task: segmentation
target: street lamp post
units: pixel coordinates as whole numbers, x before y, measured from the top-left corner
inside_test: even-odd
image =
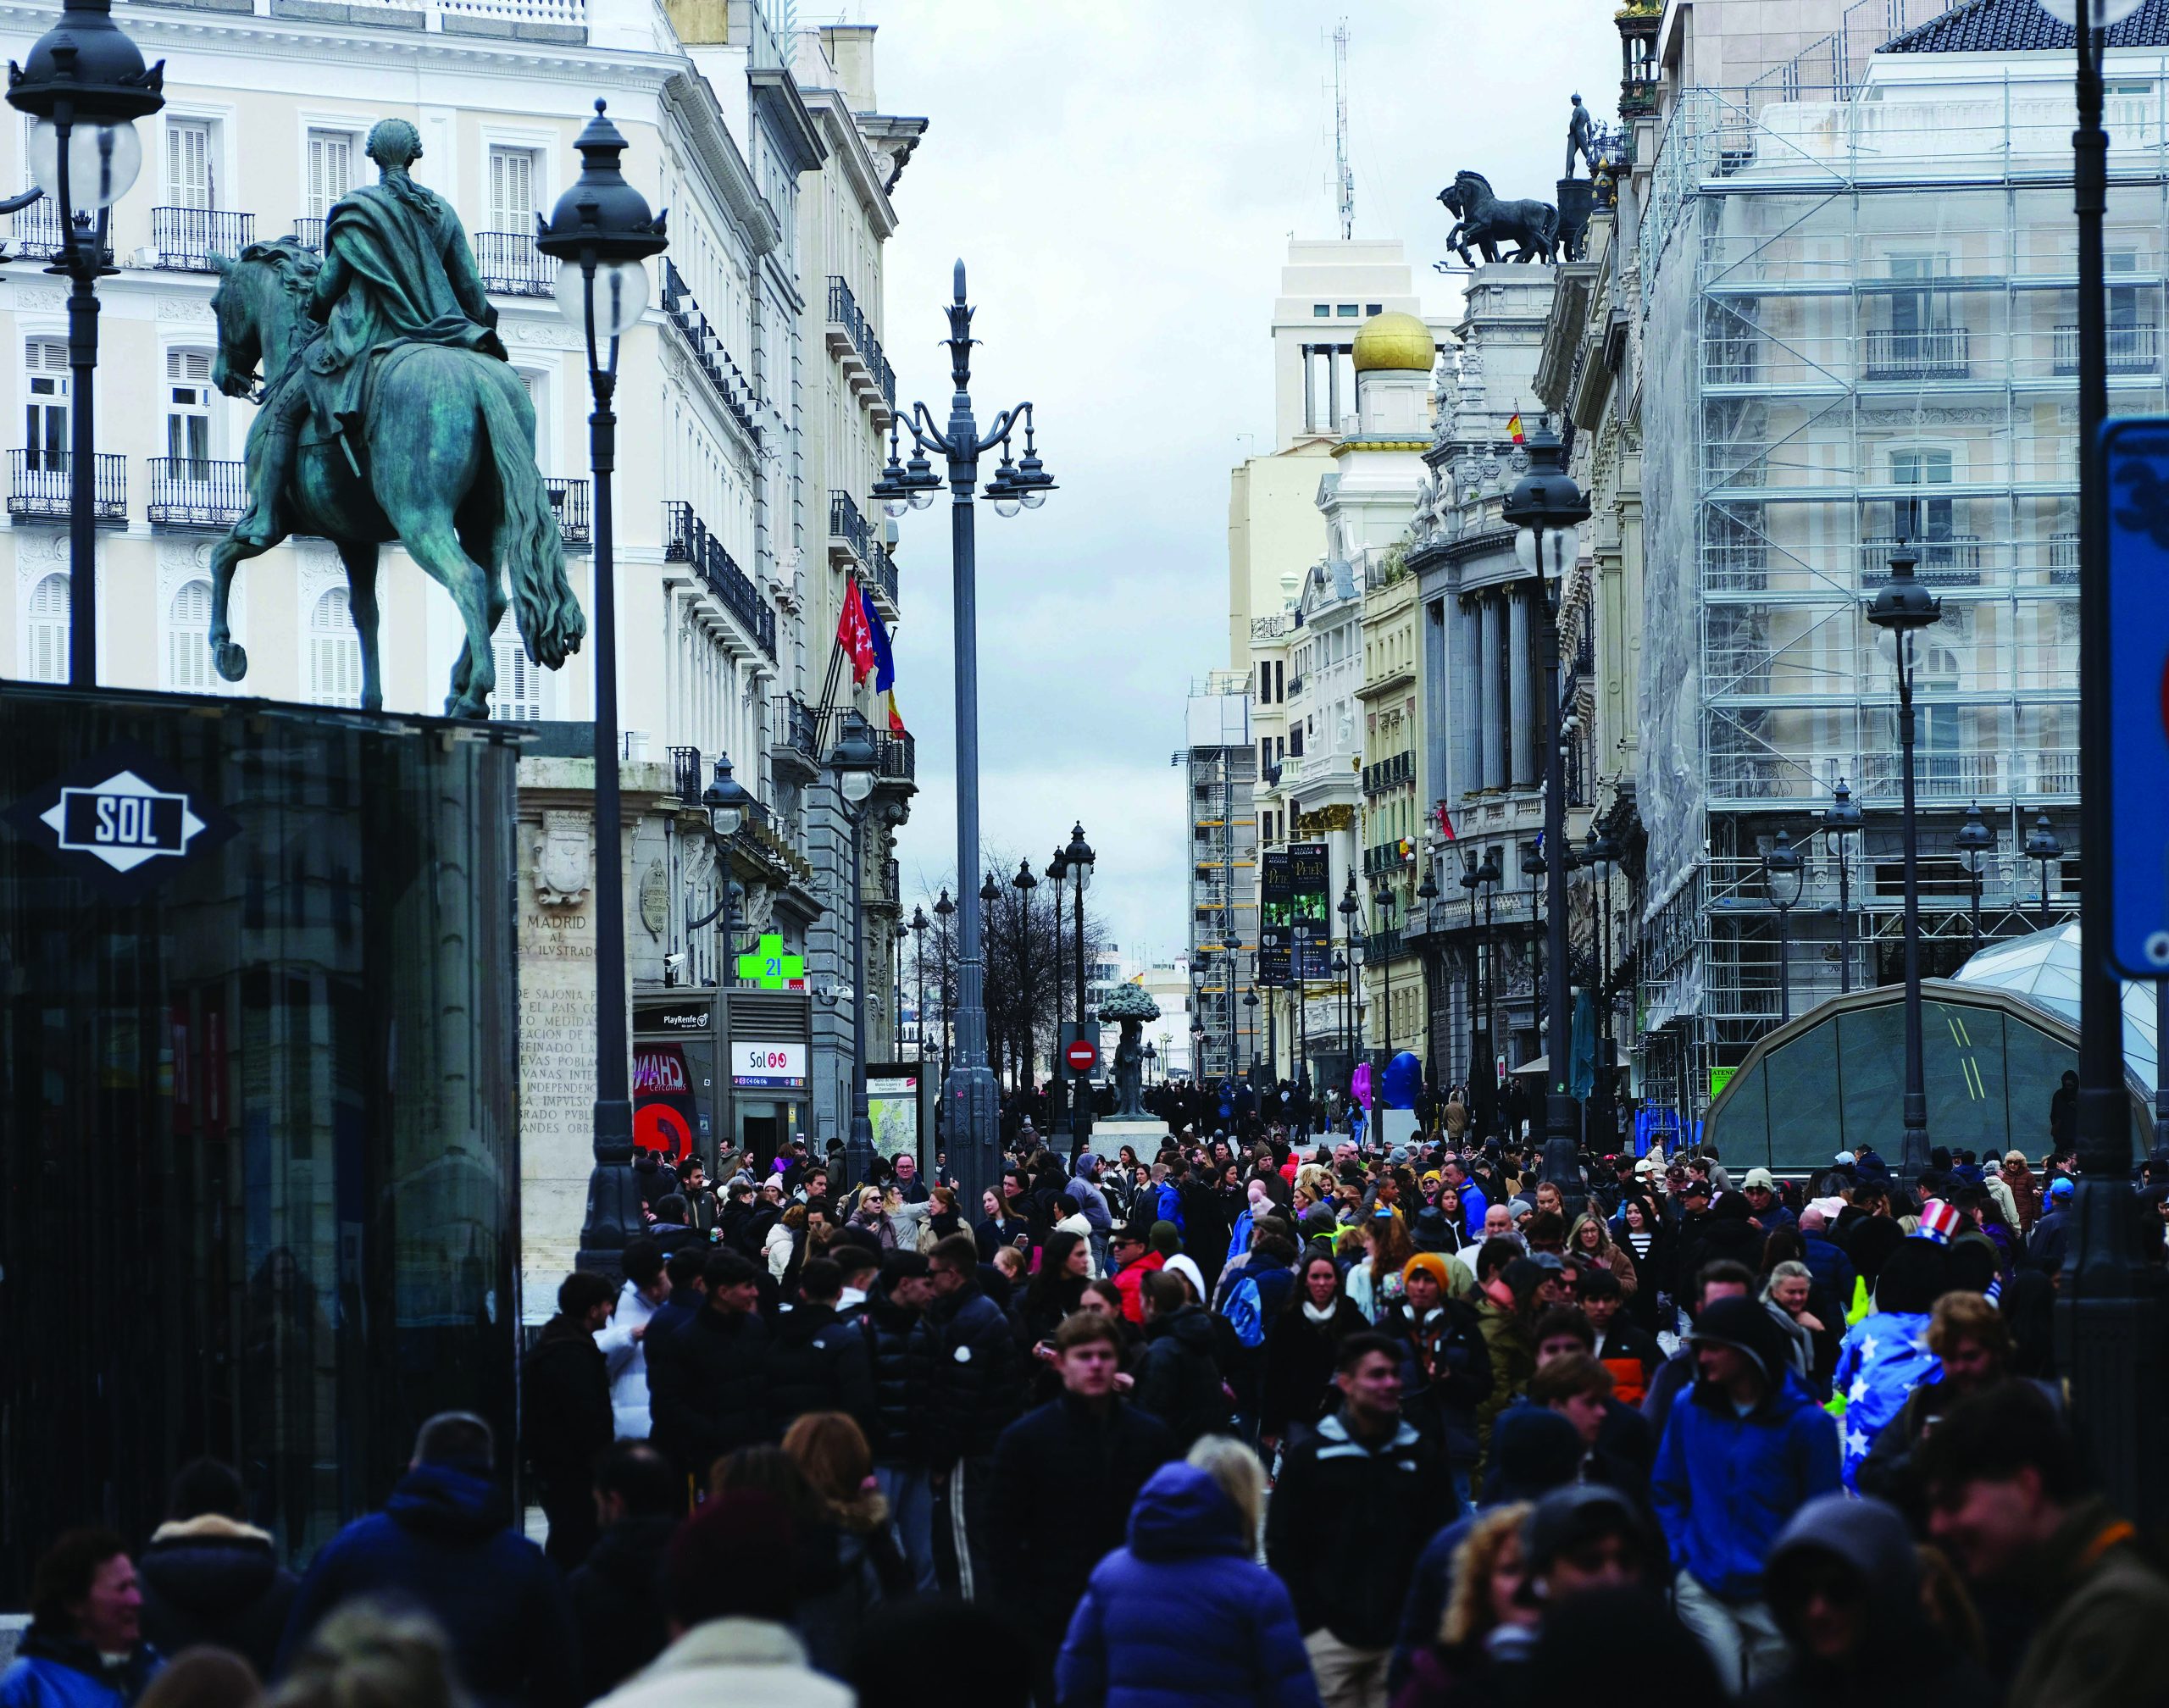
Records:
[[[1079,1038],[1085,1037],[1086,1012],[1086,981],[1084,966],[1084,896],[1091,884],[1096,857],[1084,835],[1080,821],[1074,823],[1070,842],[1062,853],[1073,887],[1073,928],[1074,934],[1074,1009]],[[1090,1075],[1080,1075],[1073,1093],[1070,1109],[1073,1157],[1081,1155],[1090,1137],[1093,1112]]]
[[[1969,876],[1971,940],[1972,952],[1978,953],[1982,945],[1981,915],[1982,887],[1986,859],[1994,846],[1994,836],[1976,801],[1971,805],[1954,840]]]
[[[1342,962],[1342,1029],[1347,1043],[1349,1070],[1351,1076],[1356,1056],[1356,1045],[1354,1034],[1354,999],[1353,981],[1356,977],[1356,957],[1355,953],[1356,921],[1361,907],[1356,896],[1355,873],[1351,868],[1346,875],[1343,895],[1335,908],[1341,916],[1345,954]]]
[[[595,114],[575,141],[583,170],[537,230],[536,249],[560,263],[555,289],[559,311],[584,334],[593,408],[590,418],[591,462],[595,489],[592,607],[595,711],[596,1060],[591,1181],[576,1267],[614,1273],[624,1244],[645,1226],[631,1167],[632,1117],[630,1097],[614,597],[614,395],[620,336],[640,319],[649,295],[644,262],[668,247],[664,222],[624,178],[619,164],[626,144],[598,99]]]
[[[729,984],[735,983],[736,927],[731,859],[738,835],[755,802],[749,792],[735,782],[729,757],[725,754],[718,757],[713,780],[703,792],[702,801],[723,865],[722,896],[714,912],[688,925],[688,932],[702,928],[719,915],[723,920],[722,934],[724,950],[718,983]]]
[[[923,1079],[925,1058],[924,973],[924,934],[931,923],[922,907],[915,905],[913,914],[907,925],[914,938],[913,950],[916,980],[915,1003],[915,1060],[920,1070],[919,1078]]]
[[[2055,832],[2045,812],[2039,813],[2024,846],[2025,857],[2036,862],[2039,872],[2039,919],[2044,929],[2050,923],[2047,869],[2050,863],[2061,858],[2062,851],[2061,842]]]
[[[1792,1018],[1792,910],[1800,904],[1800,892],[1806,885],[1806,872],[1800,863],[1800,850],[1792,845],[1792,832],[1779,827],[1763,857],[1763,896],[1777,912],[1777,1016],[1779,1026]]]
[[[93,401],[99,308],[94,283],[117,270],[106,262],[110,210],[141,171],[141,144],[133,122],[162,109],[163,60],[147,69],[140,49],[110,17],[110,0],[67,0],[58,21],[33,45],[23,67],[9,64],[8,103],[32,118],[27,157],[38,191],[8,200],[0,208],[13,212],[45,194],[57,205],[59,252],[47,271],[69,277],[69,685],[80,690],[97,687],[98,622],[95,535],[96,470]],[[630,1156],[630,1104],[625,1142]]]
[[[874,1154],[868,1090],[867,1023],[868,1001],[866,985],[864,912],[863,884],[863,804],[873,790],[880,758],[862,715],[853,709],[846,714],[844,735],[829,757],[829,767],[844,802],[852,840],[851,889],[852,946],[852,1105],[846,1150],[846,1168],[853,1184],[863,1184],[869,1178]]]
[[[1391,954],[1384,961],[1383,1001],[1383,1052],[1390,1062],[1393,1054],[1391,994]],[[1393,929],[1393,918],[1397,907],[1397,897],[1390,888],[1382,887],[1373,891],[1373,898],[1374,911],[1384,917],[1384,924],[1379,928],[1381,933],[1390,936]]]
[[[1472,851],[1465,857],[1464,887],[1469,890],[1473,932],[1478,895],[1480,890],[1484,917],[1481,940],[1472,951],[1471,1013],[1473,1038],[1471,1092],[1480,1106],[1479,1123],[1484,1136],[1493,1136],[1497,1110],[1498,1076],[1493,1056],[1495,1051],[1495,979],[1493,898],[1504,874],[1496,849],[1487,849],[1479,864]],[[1480,1025],[1477,1016],[1479,986],[1481,1001]]]
[[[1022,402],[998,413],[984,437],[979,433],[969,391],[972,307],[967,302],[964,264],[955,263],[947,341],[954,389],[946,430],[922,402],[898,414],[913,438],[914,452],[907,464],[899,462],[893,423],[890,459],[871,491],[891,517],[929,506],[943,482],[927,459],[929,448],[946,459],[951,501],[957,726],[957,875],[962,897],[957,1062],[944,1090],[963,1202],[976,1205],[984,1191],[1000,1179],[998,1087],[987,1058],[981,921],[974,902],[979,851],[978,671],[976,639],[975,505],[979,458],[999,445],[1002,461],[984,491],[1001,516],[1040,506],[1055,486],[1034,449],[1032,404]],[[1020,427],[1025,435],[1025,455],[1012,464],[1011,441]]]
[[[1421,906],[1423,922],[1423,949],[1420,962],[1423,979],[1425,1036],[1424,1085],[1434,1105],[1440,1103],[1433,962],[1435,952],[1433,939],[1435,930],[1435,904],[1440,894],[1433,870],[1428,865],[1415,895]]]
[[[1612,834],[1592,826],[1586,839],[1586,854],[1595,876],[1593,892],[1598,923],[1599,955],[1597,987],[1595,1056],[1593,1075],[1593,1095],[1596,1108],[1596,1127],[1606,1146],[1616,1142],[1617,1128],[1614,1090],[1617,1051],[1614,1040],[1610,938],[1611,873],[1623,853]]]
[[[1851,990],[1854,946],[1850,907],[1849,853],[1845,839],[1861,831],[1864,822],[1861,811],[1842,778],[1834,785],[1831,803],[1822,813],[1820,828],[1831,844],[1839,874],[1841,994]]]
[[[1068,874],[1064,849],[1057,846],[1045,874],[1050,884],[1053,907],[1054,970],[1053,979],[1055,1022],[1051,1042],[1050,1129],[1053,1129],[1066,1117],[1068,1083],[1060,1040],[1060,1014],[1064,984],[1063,975],[1062,886]]]
[[[1257,1065],[1256,1012],[1259,1006],[1259,999],[1254,985],[1246,990],[1242,1003],[1246,1011],[1245,1029],[1251,1045],[1251,1071],[1255,1073]]]
[[[941,943],[938,951],[940,962],[940,999],[943,1013],[943,1036],[940,1066],[946,1084],[951,1061],[951,951],[952,946],[951,922],[957,911],[946,886],[940,890],[934,912],[939,924]]]
[[[1941,605],[1917,579],[1917,554],[1908,540],[1901,539],[1891,557],[1889,578],[1871,602],[1867,621],[1892,637],[1892,655],[1898,678],[1903,845],[1906,1083],[1903,1101],[1904,1143],[1902,1176],[1909,1188],[1928,1166],[1929,1148],[1925,1094],[1918,945],[1918,841],[1915,779],[1914,635],[1940,620]]]
[[[977,893],[981,905],[981,916],[989,923],[990,934],[1001,893],[1000,888],[993,873],[990,872],[985,876]],[[998,1040],[995,1062],[999,1067]],[[962,969],[960,965],[960,990],[962,983]],[[960,1018],[959,1029],[961,1034],[962,1023]]]
[[[1035,991],[1032,977],[1030,946],[1032,892],[1039,884],[1028,860],[1020,859],[1018,870],[1010,882],[1018,893],[1020,912],[1019,952],[1019,978],[1022,989],[1023,1058],[1025,1064],[1025,1082],[1022,1089],[1029,1097],[1035,1087],[1036,1068]]]
[[[1542,646],[1545,686],[1543,703],[1550,726],[1545,743],[1545,844],[1550,851],[1547,903],[1549,979],[1545,1176],[1557,1186],[1571,1217],[1582,1201],[1577,1145],[1578,1112],[1570,1091],[1567,1062],[1570,1029],[1567,928],[1565,800],[1565,744],[1560,730],[1561,672],[1558,610],[1567,573],[1578,559],[1578,527],[1590,514],[1589,501],[1567,472],[1565,449],[1546,424],[1528,445],[1529,469],[1501,505],[1501,518],[1515,530],[1516,554],[1525,573],[1536,578],[1545,597]]]

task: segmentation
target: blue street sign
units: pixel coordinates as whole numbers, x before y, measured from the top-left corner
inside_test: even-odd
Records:
[[[2103,769],[2111,781],[2113,882],[2104,899],[2110,904],[2111,957],[2124,974],[2135,978],[2169,977],[2169,419],[2133,418],[2105,424],[2101,447],[2107,481],[2107,600],[2111,711],[2110,752]]]

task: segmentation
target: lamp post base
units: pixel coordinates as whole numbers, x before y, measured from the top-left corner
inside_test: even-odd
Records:
[[[999,1087],[992,1069],[985,1064],[955,1066],[943,1088],[946,1150],[949,1167],[960,1184],[960,1201],[968,1221],[974,1221],[982,1195],[1001,1180]]]
[[[856,1098],[845,1148],[845,1167],[853,1187],[863,1186],[869,1181],[875,1151],[868,1103],[863,1092]]]
[[[1545,1134],[1542,1178],[1558,1187],[1569,1227],[1581,1211],[1584,1197],[1578,1159],[1582,1112],[1578,1101],[1568,1094],[1548,1094],[1545,1101]]]
[[[596,1162],[591,1173],[585,1211],[574,1267],[581,1271],[615,1275],[620,1272],[624,1245],[646,1230],[638,1184],[632,1166],[632,1109],[629,1101],[597,1101],[594,1112]]]

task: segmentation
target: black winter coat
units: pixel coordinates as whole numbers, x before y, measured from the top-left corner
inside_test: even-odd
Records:
[[[780,1431],[798,1417],[814,1411],[839,1411],[850,1414],[871,1439],[874,1425],[875,1402],[870,1359],[863,1334],[828,1305],[802,1302],[776,1322],[769,1351],[768,1411]]]
[[[585,1489],[596,1456],[614,1440],[615,1423],[606,1356],[585,1328],[560,1314],[551,1318],[523,1361],[522,1373],[521,1444],[527,1459],[546,1486]]]
[[[270,1675],[298,1579],[279,1564],[270,1535],[221,1515],[208,1514],[161,1526],[137,1561],[142,1597],[141,1628],[145,1639],[169,1657],[200,1644],[225,1647],[245,1655],[263,1678]]]
[[[609,1692],[656,1657],[668,1641],[659,1573],[665,1550],[679,1521],[674,1516],[626,1517],[603,1532],[586,1559],[566,1580],[578,1637],[583,1700],[592,1701]]]
[[[1214,1320],[1201,1306],[1189,1305],[1146,1323],[1146,1346],[1134,1370],[1134,1385],[1130,1398],[1137,1408],[1159,1419],[1173,1434],[1178,1450],[1185,1452],[1201,1436],[1229,1428],[1229,1406],[1214,1354]]]
[[[992,1457],[989,1577],[1042,1644],[1058,1644],[1098,1561],[1124,1542],[1130,1510],[1145,1483],[1158,1467],[1179,1456],[1177,1441],[1161,1421],[1118,1399],[1101,1411],[1067,1394],[1026,1414],[1002,1434]]]
[[[1344,1296],[1338,1300],[1333,1322],[1323,1325],[1311,1322],[1299,1302],[1274,1316],[1267,1332],[1265,1380],[1262,1421],[1262,1433],[1278,1439],[1293,1426],[1313,1426],[1338,1400],[1332,1382],[1340,1344],[1350,1334],[1367,1331],[1370,1326],[1360,1308]]]
[[[968,1281],[960,1290],[936,1301],[932,1314],[935,1340],[929,1407],[933,1468],[944,1469],[960,1458],[979,1458],[992,1453],[1001,1434],[1021,1410],[1026,1380],[1025,1360],[1008,1317],[975,1282]]]
[[[1463,1301],[1448,1297],[1420,1323],[1405,1300],[1396,1300],[1383,1313],[1378,1329],[1403,1345],[1403,1415],[1437,1444],[1452,1462],[1473,1466],[1479,1456],[1476,1411],[1490,1396],[1494,1383],[1490,1356],[1477,1312]]]
[[[896,1305],[885,1285],[878,1284],[867,1297],[857,1325],[867,1345],[874,1405],[874,1428],[868,1439],[877,1465],[923,1467],[928,1462],[930,1439],[929,1411],[935,1357],[935,1333],[923,1314]]]
[[[680,1469],[703,1486],[714,1460],[740,1447],[767,1440],[772,1434],[768,1395],[772,1334],[766,1323],[756,1313],[725,1313],[711,1306],[702,1310],[668,1339],[664,1356],[659,1361],[651,1348],[647,1362],[653,1439]]]

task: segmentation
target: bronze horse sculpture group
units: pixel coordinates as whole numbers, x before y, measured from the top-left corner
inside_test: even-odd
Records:
[[[1510,261],[1548,263],[1558,259],[1560,214],[1553,205],[1532,199],[1512,201],[1500,200],[1482,175],[1463,169],[1437,198],[1457,219],[1447,241],[1466,265],[1474,266],[1472,246],[1487,263],[1498,262],[1502,242],[1517,245]]]

